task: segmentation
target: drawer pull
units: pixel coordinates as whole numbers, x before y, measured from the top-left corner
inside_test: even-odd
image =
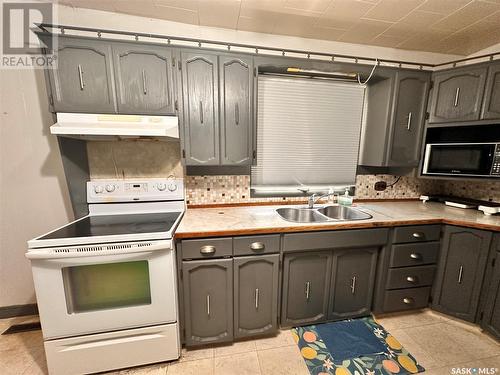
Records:
[[[458,284],[461,284],[462,283],[463,273],[463,266],[460,266],[458,278]]]
[[[351,284],[350,289],[351,287],[351,293],[354,294],[355,294],[356,284],[356,276],[353,276],[351,280]]]
[[[410,298],[406,297],[408,298],[403,298],[403,303],[408,304],[406,305],[410,305],[414,303],[414,300],[411,298]]]
[[[414,284],[418,282],[418,278],[414,276],[409,276],[406,279],[406,281],[410,282],[408,283],[412,283]]]
[[[410,258],[416,260],[420,260],[422,259],[422,255],[418,253],[411,253],[410,256]]]
[[[216,251],[216,247],[211,245],[205,245],[200,248],[200,253],[205,255],[214,254]]]
[[[305,286],[306,287],[305,292],[306,296],[306,300],[309,301],[310,297],[310,282],[308,281]]]
[[[249,246],[251,250],[256,251],[264,250],[265,248],[265,244],[261,242],[255,242],[251,243],[250,246]]]
[[[255,290],[255,309],[258,309],[259,305],[259,290],[257,287]]]
[[[415,232],[411,235],[415,238],[418,238],[419,239],[424,237],[424,234],[421,232]]]
[[[210,316],[210,295],[207,295],[206,299],[207,311],[207,315]]]

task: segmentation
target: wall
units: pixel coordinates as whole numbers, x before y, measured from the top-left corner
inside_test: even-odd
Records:
[[[27,248],[26,241],[34,237],[66,223],[72,216],[63,170],[56,139],[48,133],[48,128],[52,123],[52,117],[48,110],[47,96],[45,90],[43,71],[23,70],[0,70],[0,86],[1,90],[0,103],[1,124],[0,131],[0,307],[5,306],[26,304],[35,302],[30,265],[24,254]]]

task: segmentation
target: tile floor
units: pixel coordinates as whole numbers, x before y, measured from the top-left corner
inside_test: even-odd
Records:
[[[400,313],[377,318],[377,320],[407,348],[427,370],[426,375],[450,375],[452,368],[498,368],[495,374],[500,374],[500,344],[484,333],[477,327],[436,313],[429,310],[404,314]],[[241,341],[228,345],[219,345],[190,350],[183,349],[181,359],[173,362],[141,367],[114,372],[113,374],[141,375],[145,374],[156,375],[191,375],[259,374],[266,375],[308,375],[309,373],[289,331],[283,330],[276,336],[252,340]],[[42,339],[40,331],[0,336],[0,375],[47,374]],[[21,317],[16,318],[0,320],[0,333],[12,324],[33,321],[37,317]],[[493,375],[495,371],[487,374]]]

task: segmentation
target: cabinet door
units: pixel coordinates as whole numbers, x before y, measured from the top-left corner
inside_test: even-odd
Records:
[[[229,56],[223,55],[219,57],[219,67],[221,116],[220,120],[221,132],[221,164],[226,165],[248,165],[252,163],[253,143],[252,98],[253,76],[253,58],[234,56]]]
[[[376,248],[369,248],[365,249],[347,249],[333,252],[333,266],[331,287],[330,292],[329,319],[341,319],[345,318],[365,315],[369,314],[371,310],[378,249]]]
[[[281,326],[287,326],[305,324],[322,321],[326,319],[327,315],[332,256],[331,252],[326,251],[324,252],[311,252],[296,254],[286,254],[284,258],[282,309]]]
[[[483,328],[493,334],[496,338],[500,339],[500,252],[496,252],[493,259],[494,265],[492,277],[489,285],[486,285],[487,294],[483,319],[481,324]]]
[[[173,61],[172,50],[161,46],[151,46],[135,43],[114,43],[113,48],[114,68],[118,102],[118,109],[119,113],[146,114],[174,114],[172,65]]]
[[[183,119],[184,133],[185,161],[186,165],[218,165],[220,161],[219,139],[218,85],[217,54],[181,52],[182,66],[183,102],[184,114]]]
[[[420,154],[420,142],[422,129],[425,119],[426,106],[430,80],[430,74],[421,72],[417,72],[399,71],[396,81],[396,92],[394,100],[394,109],[392,119],[390,141],[388,149],[387,166],[404,167],[413,167],[418,165]]]
[[[218,260],[186,261],[182,262],[182,268],[185,320],[185,335],[186,345],[198,345],[213,342],[231,341],[233,336],[233,270],[232,259],[220,259]]]
[[[237,258],[234,259],[234,333],[235,337],[244,337],[271,332],[277,329],[277,321],[279,254],[273,255],[260,255]]]
[[[465,320],[474,321],[478,305],[479,297],[484,274],[487,257],[492,235],[491,232],[450,226],[445,226],[444,237],[438,269],[438,273],[433,300],[433,308]]]
[[[57,69],[49,70],[49,78],[52,95],[54,111],[59,112],[115,113],[115,100],[111,56],[111,45],[104,41],[59,37],[57,52],[58,56]]]
[[[431,110],[429,122],[448,122],[474,120],[478,120],[480,116],[481,106],[483,95],[486,76],[486,68],[463,68],[435,74],[434,79],[433,97],[431,105]]]
[[[486,84],[485,96],[482,113],[482,119],[500,119],[500,63],[495,64],[491,64],[488,69],[488,76]]]

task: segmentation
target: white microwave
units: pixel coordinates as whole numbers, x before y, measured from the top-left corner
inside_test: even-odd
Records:
[[[500,178],[500,143],[432,143],[426,145],[425,150],[422,171],[422,175],[437,176],[477,177],[490,178]]]

